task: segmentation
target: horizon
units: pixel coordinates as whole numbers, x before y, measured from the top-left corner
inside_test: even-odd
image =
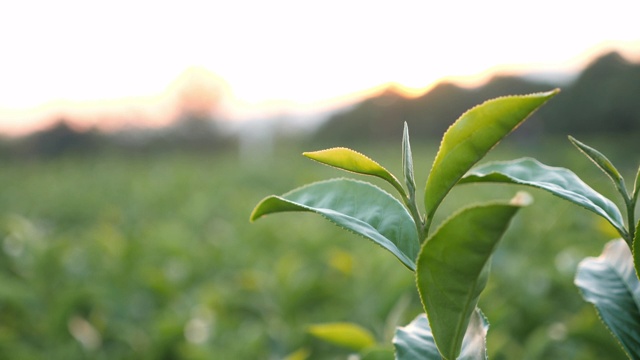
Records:
[[[373,95],[392,85],[409,97],[423,94],[440,82],[447,81],[466,86],[476,86],[498,74],[522,76],[548,74],[569,76],[578,72],[597,57],[615,50],[631,61],[640,62],[640,38],[634,30],[636,6],[628,1],[613,0],[606,8],[585,4],[579,13],[570,5],[548,3],[511,16],[493,10],[513,10],[505,1],[497,0],[484,4],[466,4],[462,8],[449,4],[430,5],[411,1],[402,1],[393,4],[347,3],[300,4],[287,0],[264,4],[259,2],[155,4],[114,2],[108,5],[90,5],[74,0],[67,0],[56,4],[38,3],[41,13],[35,13],[28,4],[17,4],[0,16],[0,47],[7,56],[0,68],[0,133],[16,137],[46,127],[64,118],[80,127],[110,131],[128,126],[164,126],[176,119],[183,111],[209,114],[218,118],[239,120],[306,115],[334,110]],[[534,27],[541,18],[557,26]],[[456,29],[458,22],[467,25]]]

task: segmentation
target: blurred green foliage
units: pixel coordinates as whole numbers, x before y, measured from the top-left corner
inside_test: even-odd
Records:
[[[353,322],[370,331],[380,343],[389,344],[395,326],[406,324],[422,311],[411,272],[383,250],[308,213],[286,217],[271,216],[252,226],[247,220],[253,205],[267,194],[283,192],[307,182],[340,176],[339,170],[321,166],[298,155],[309,148],[280,144],[272,155],[257,162],[242,160],[232,151],[205,154],[172,152],[159,154],[74,156],[25,161],[3,160],[0,185],[0,358],[41,359],[264,359],[345,359],[349,352],[314,339],[307,331],[312,323]],[[597,255],[611,235],[609,225],[588,212],[540,191],[530,190],[536,202],[519,214],[495,255],[489,285],[479,304],[491,322],[487,340],[491,359],[619,359],[625,358],[590,306],[583,302],[572,282],[577,262],[584,257]],[[510,159],[523,155],[534,156],[547,164],[570,167],[587,178],[600,178],[597,171],[565,141],[548,140],[537,149],[517,147],[508,142],[500,146],[489,158]],[[436,215],[443,217],[471,200],[509,199],[519,188],[493,185],[467,185],[455,188]],[[355,149],[377,158],[383,166],[397,174],[401,149],[373,146]],[[428,169],[437,144],[422,146],[415,142],[414,157],[419,169]],[[613,191],[604,179],[592,187],[613,198]],[[604,141],[600,149],[615,154],[615,143]],[[424,184],[426,174],[416,173],[416,182]],[[392,191],[382,180],[375,184]]]

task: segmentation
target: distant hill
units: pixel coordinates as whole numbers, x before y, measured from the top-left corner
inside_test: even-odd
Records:
[[[640,64],[629,63],[617,53],[610,53],[594,61],[571,84],[563,86],[559,83],[537,81],[513,76],[496,76],[483,85],[475,88],[464,88],[448,82],[441,83],[425,94],[416,98],[406,98],[392,87],[379,95],[368,99],[344,112],[333,115],[315,133],[314,139],[319,142],[332,145],[345,145],[362,140],[370,142],[391,140],[397,141],[404,122],[408,123],[413,138],[439,138],[452,122],[468,109],[486,100],[503,95],[532,93],[561,87],[562,91],[530,119],[518,132],[540,134],[545,133],[580,134],[598,132],[619,133],[640,130]]]

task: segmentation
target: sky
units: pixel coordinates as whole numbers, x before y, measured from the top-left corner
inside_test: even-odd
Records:
[[[277,112],[289,109],[325,107],[389,83],[399,84],[408,90],[423,91],[441,79],[476,80],[492,72],[574,72],[590,60],[592,56],[608,49],[620,49],[628,58],[640,60],[640,28],[637,21],[640,5],[637,0],[610,0],[606,2],[588,2],[539,0],[528,3],[502,0],[468,1],[332,1],[257,0],[219,1],[84,1],[78,0],[26,1],[0,3],[0,132],[21,133],[41,126],[55,116],[77,116],[92,125],[123,114],[159,119],[172,113],[176,89],[188,74],[202,74],[204,87],[213,84],[224,90],[226,115],[238,118],[258,117],[265,112]]]

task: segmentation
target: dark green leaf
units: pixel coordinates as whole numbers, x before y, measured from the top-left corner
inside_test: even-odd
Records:
[[[511,161],[488,163],[474,168],[460,180],[459,184],[478,182],[496,182],[526,185],[545,190],[557,196],[580,206],[601,216],[614,226],[623,237],[628,236],[621,213],[614,203],[594,190],[582,181],[576,174],[565,168],[547,166],[531,158],[523,158]]]
[[[592,257],[584,259],[578,266],[575,283],[581,290],[583,298],[588,302],[594,304],[602,320],[621,344],[624,350],[631,359],[640,359],[640,312],[638,307],[640,303],[640,284],[634,270],[632,256],[627,244],[624,240],[620,239],[608,243],[600,257],[596,258]]]
[[[304,152],[303,155],[318,162],[348,171],[360,174],[374,176],[378,177],[387,181],[399,191],[402,196],[407,196],[405,190],[393,174],[373,160],[366,156],[356,151],[346,148],[338,147],[334,148],[312,152]]]
[[[397,329],[393,341],[396,351],[397,360],[438,360],[442,359],[434,341],[429,322],[425,314],[421,314],[408,325]],[[459,360],[483,360],[487,359],[486,350],[486,336],[488,328],[488,323],[480,311],[477,309],[472,315],[465,335]]]
[[[369,183],[348,179],[335,179],[327,181],[317,182],[294,190],[282,196],[270,196],[261,201],[252,212],[251,217],[252,221],[262,216],[273,213],[291,211],[307,211],[319,214],[336,224],[344,228],[371,240],[393,253],[404,264],[411,270],[415,270],[415,260],[420,247],[415,223],[406,209],[398,200],[383,190]]]
[[[456,359],[460,353],[463,337],[480,295],[486,285],[488,279],[490,258],[496,246],[521,204],[507,204],[497,203],[466,208],[449,219],[425,242],[420,252],[417,263],[417,285],[424,306],[439,350],[445,359]]]
[[[445,132],[426,184],[425,195],[425,205],[428,218],[431,218],[436,209],[449,191],[465,173],[505,136],[518,126],[539,107],[556,94],[558,89],[550,92],[519,96],[508,96],[490,100],[467,111]]]

